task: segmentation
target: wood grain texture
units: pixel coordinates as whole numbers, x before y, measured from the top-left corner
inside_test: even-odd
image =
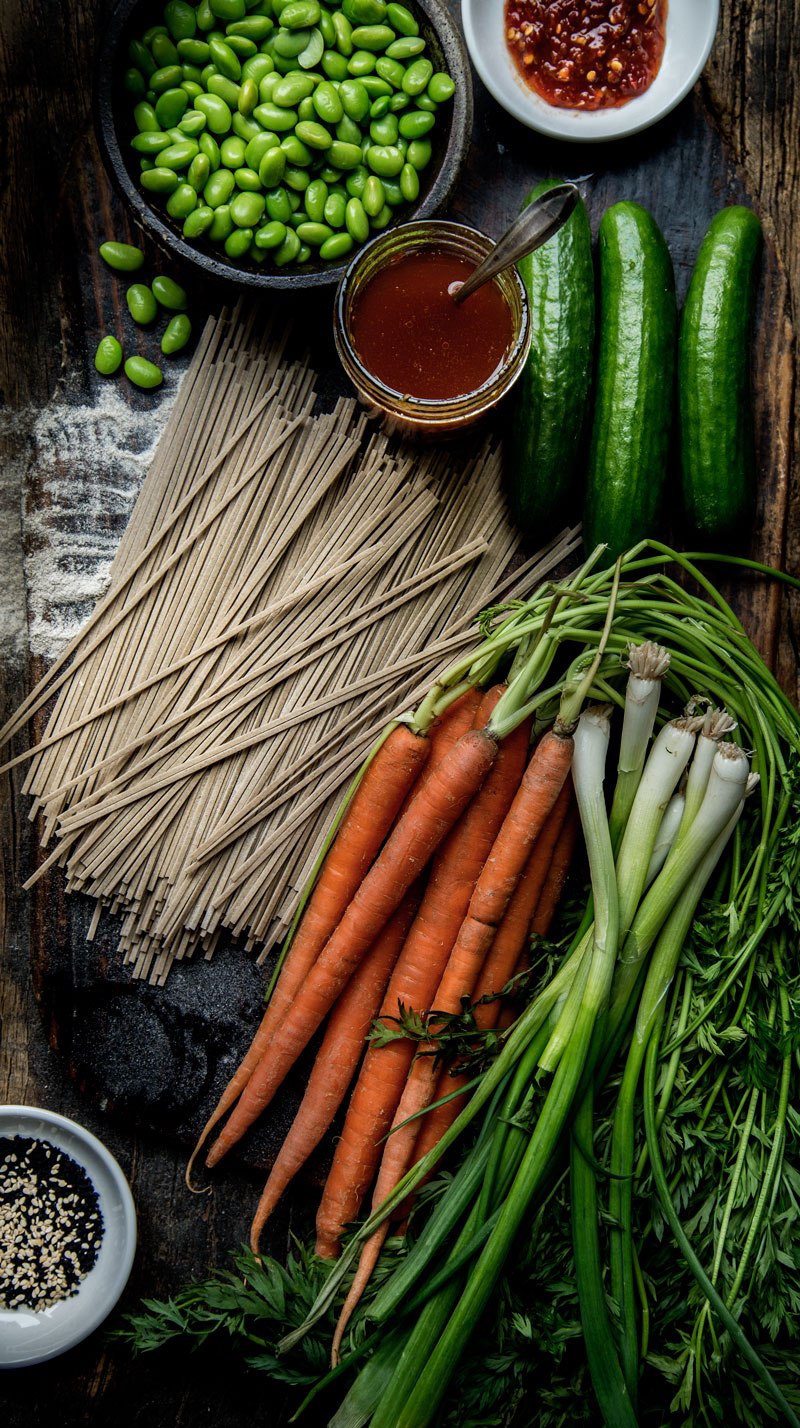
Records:
[[[758,331],[757,424],[762,485],[752,548],[798,572],[800,520],[792,452],[796,438],[797,374],[791,333],[800,304],[800,0],[723,0],[722,24],[708,71],[691,98],[655,131],[612,149],[584,151],[549,144],[507,120],[476,82],[476,125],[469,169],[454,202],[455,212],[498,234],[529,187],[545,173],[585,175],[593,219],[617,197],[635,197],[650,206],[669,235],[682,292],[707,219],[715,207],[740,198],[753,203],[766,223],[769,246]],[[5,0],[0,9],[0,391],[5,409],[0,432],[0,584],[4,715],[19,702],[35,672],[29,665],[20,511],[49,499],[34,457],[36,416],[54,397],[75,403],[95,400],[99,388],[90,357],[105,330],[125,331],[124,287],[95,257],[103,236],[134,236],[101,171],[90,129],[89,79],[95,36],[109,5],[102,0]],[[114,966],[111,936],[86,953],[86,912],[78,900],[65,901],[57,878],[44,883],[34,901],[19,892],[33,858],[31,829],[17,779],[5,779],[0,792],[0,923],[3,939],[0,972],[0,1099],[44,1104],[76,1116],[106,1139],[131,1178],[140,1214],[140,1253],[125,1303],[131,1306],[141,1294],[163,1294],[203,1271],[244,1235],[258,1180],[245,1169],[230,1167],[215,1195],[192,1201],[183,1189],[183,1151],[167,1139],[132,1127],[127,1110],[110,1119],[84,1091],[99,1037],[138,1018],[151,1045],[175,1032],[169,1000],[143,996],[112,977],[112,1003],[98,1020],[96,985]],[[48,1368],[4,1378],[1,1393],[9,1425],[52,1423],[55,1399],[61,1424],[213,1424],[226,1428],[265,1420],[264,1388],[253,1373],[238,1372],[232,1393],[225,1389],[225,1346],[187,1360],[177,1352],[131,1365],[125,1351],[99,1336]],[[751,630],[776,666],[786,687],[797,693],[797,604],[756,581],[736,597]],[[227,1008],[239,1002],[230,1037],[242,1036],[258,990],[244,958],[229,964]],[[179,1062],[187,1072],[201,1070],[209,1053],[208,1026],[201,1016],[180,1022]],[[208,1003],[221,994],[227,964],[224,958],[198,987]],[[145,419],[153,400],[120,387],[126,402]],[[84,1085],[73,1083],[52,1047],[59,1040]],[[292,1222],[288,1213],[275,1223],[275,1249],[284,1245]],[[38,1013],[29,968],[32,945],[43,1018]],[[287,1417],[270,1396],[268,1423],[284,1423]],[[320,344],[327,349],[327,310],[319,305]],[[158,1123],[167,1093],[161,1086],[150,1120]],[[95,512],[113,537],[117,519]],[[116,1065],[123,1084],[130,1086],[131,1067]],[[173,1125],[182,1113],[171,1085]],[[196,290],[194,301],[208,307],[209,295]],[[302,1196],[291,1214],[303,1215]]]

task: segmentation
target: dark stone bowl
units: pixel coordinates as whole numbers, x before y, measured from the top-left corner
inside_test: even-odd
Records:
[[[352,256],[340,264],[309,263],[300,270],[281,271],[228,260],[222,252],[191,245],[182,235],[181,225],[169,216],[164,207],[152,204],[137,182],[136,154],[128,145],[135,131],[132,114],[134,102],[122,86],[122,74],[127,65],[127,48],[131,39],[162,19],[163,0],[120,0],[112,15],[97,57],[94,95],[96,124],[103,157],[114,183],[129,204],[139,225],[161,246],[214,280],[259,289],[295,290],[338,283]],[[397,222],[405,222],[432,216],[450,201],[471,141],[473,110],[470,68],[461,33],[439,0],[409,0],[419,19],[435,68],[448,70],[457,85],[451,104],[441,107],[432,135],[434,156],[422,175],[418,202],[397,209]]]

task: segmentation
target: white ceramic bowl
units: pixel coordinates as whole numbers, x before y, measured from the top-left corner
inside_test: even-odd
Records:
[[[42,1311],[0,1309],[0,1368],[26,1367],[51,1359],[82,1341],[102,1323],[117,1302],[127,1282],[133,1261],[137,1237],[135,1208],[128,1183],[117,1161],[95,1136],[68,1118],[45,1110],[14,1105],[0,1107],[0,1137],[22,1136],[41,1139],[57,1146],[83,1167],[96,1189],[103,1221],[103,1236],[97,1260],[72,1297]]]
[[[620,107],[590,111],[569,110],[550,105],[526,85],[516,69],[505,40],[505,0],[462,0],[462,18],[468,50],[478,75],[500,105],[523,124],[550,137],[573,142],[597,142],[620,138],[642,131],[669,113],[690,91],[707,61],[719,20],[719,0],[668,0],[665,49],[661,67],[649,90]]]

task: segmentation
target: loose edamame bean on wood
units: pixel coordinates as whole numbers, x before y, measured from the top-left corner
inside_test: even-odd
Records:
[[[117,271],[126,272],[135,272],[144,265],[144,252],[135,245],[109,240],[100,245],[99,250],[100,255],[109,267]]]
[[[147,326],[155,320],[158,311],[155,296],[149,287],[141,282],[129,286],[126,292],[126,303],[132,318],[138,325]]]
[[[151,286],[153,295],[160,305],[170,311],[184,311],[188,305],[188,297],[183,287],[170,277],[163,275],[159,275],[154,278]]]
[[[172,317],[166,327],[161,340],[161,350],[164,355],[171,356],[182,350],[190,340],[192,328],[190,318],[185,314],[181,313]]]
[[[130,356],[125,362],[124,370],[127,377],[135,385],[144,390],[152,390],[160,386],[163,381],[163,374],[158,366],[149,360],[139,355]]]
[[[119,368],[122,362],[123,354],[122,347],[117,338],[112,335],[107,335],[100,340],[95,353],[94,364],[97,371],[102,375],[106,376],[113,375]]]

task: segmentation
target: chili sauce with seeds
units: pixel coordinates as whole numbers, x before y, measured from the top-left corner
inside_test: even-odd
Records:
[[[524,82],[551,105],[565,108],[594,110],[622,105],[649,89],[660,68],[664,52],[667,0],[505,0],[506,45]]]
[[[103,1235],[103,1222],[96,1191],[85,1170],[60,1148],[47,1141],[26,1137],[0,1137],[0,1309],[44,1310],[74,1295],[97,1259]]]
[[[411,398],[446,401],[476,392],[494,375],[513,344],[514,317],[499,286],[491,280],[457,306],[449,290],[454,283],[463,283],[475,269],[476,263],[447,251],[431,248],[398,256],[368,280],[354,300],[350,324],[351,342],[364,367],[387,387]]]

